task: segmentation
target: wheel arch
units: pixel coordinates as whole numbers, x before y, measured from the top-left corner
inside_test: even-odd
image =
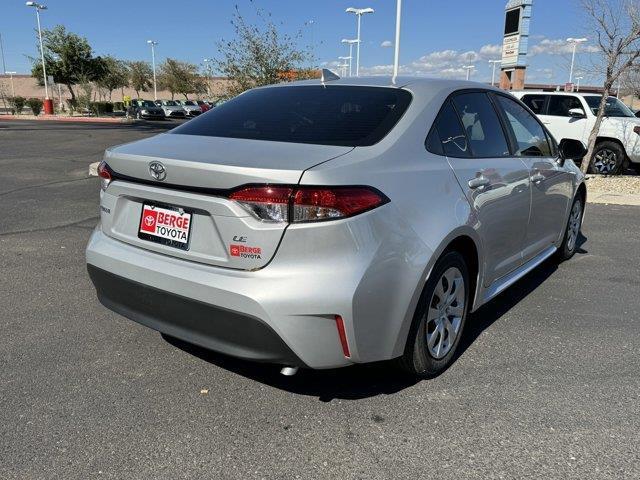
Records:
[[[479,236],[471,226],[464,226],[456,230],[446,237],[435,250],[421,277],[421,281],[414,292],[413,299],[405,316],[404,325],[399,334],[394,351],[396,356],[402,355],[406,348],[409,335],[414,319],[416,310],[420,304],[426,287],[427,282],[435,265],[442,256],[451,251],[456,251],[462,255],[467,265],[471,286],[470,290],[471,294],[469,312],[473,311],[478,307],[476,299],[480,298],[479,291],[482,284],[482,248]]]

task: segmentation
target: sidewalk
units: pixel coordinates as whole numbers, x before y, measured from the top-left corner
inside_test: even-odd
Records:
[[[43,121],[66,122],[89,123],[108,123],[129,124],[134,123],[133,119],[128,119],[125,117],[96,117],[80,116],[58,115],[41,115],[37,116],[31,115],[0,115],[0,121],[4,120],[29,121]]]

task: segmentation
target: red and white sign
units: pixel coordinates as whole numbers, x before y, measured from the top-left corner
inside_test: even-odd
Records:
[[[143,205],[143,211],[139,228],[139,232],[165,239],[172,240],[185,244],[188,242],[191,219],[191,214],[163,208],[155,206]]]

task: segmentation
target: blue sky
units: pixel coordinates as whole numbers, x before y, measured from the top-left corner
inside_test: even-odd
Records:
[[[215,42],[222,38],[231,39],[233,32],[230,21],[236,3],[249,19],[254,17],[254,9],[247,0],[154,1],[138,0],[128,1],[51,0],[43,2],[50,8],[41,15],[43,29],[62,23],[70,30],[87,38],[97,54],[110,54],[123,59],[151,59],[146,39],[152,38],[158,41],[157,58],[172,57],[200,64],[204,58],[217,56]],[[490,59],[499,58],[506,0],[404,0],[401,47],[401,65],[405,73],[463,78],[462,65],[473,63],[476,67],[472,79],[486,81],[491,77]],[[374,8],[376,13],[363,17],[362,30],[361,73],[383,73],[392,62],[393,48],[381,47],[383,42],[393,40],[395,24],[395,0],[255,0],[255,4],[270,12],[275,20],[282,23],[282,29],[290,34],[302,29],[307,45],[313,42],[319,63],[331,66],[335,64],[338,56],[348,54],[347,48],[339,43],[342,38],[355,37],[355,17],[343,12],[349,6]],[[562,83],[568,78],[569,49],[564,39],[569,36],[587,36],[576,0],[534,0],[530,47],[528,82]],[[35,12],[19,0],[2,0],[0,7],[0,31],[3,39],[7,70],[25,73],[31,69],[27,55],[36,56]],[[592,54],[584,52],[577,55],[577,68],[584,77],[583,83],[598,82],[597,76],[589,75]],[[584,49],[594,48],[592,40]]]

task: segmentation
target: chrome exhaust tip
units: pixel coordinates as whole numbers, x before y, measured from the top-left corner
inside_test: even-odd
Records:
[[[284,367],[280,370],[280,374],[281,374],[285,376],[291,376],[295,375],[298,371],[298,367]]]

